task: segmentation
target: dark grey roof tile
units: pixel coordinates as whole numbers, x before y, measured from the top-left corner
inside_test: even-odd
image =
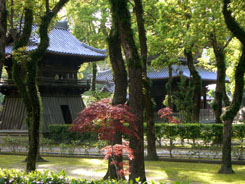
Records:
[[[52,53],[64,55],[82,56],[96,58],[100,59],[104,59],[106,56],[106,50],[98,49],[81,42],[73,36],[71,32],[69,30],[59,26],[60,27],[55,27],[49,34],[50,41],[49,46],[47,49],[47,53]],[[33,31],[32,35],[30,39],[30,42],[28,46],[28,51],[31,51],[36,49],[38,44],[40,41],[38,34],[36,33],[37,27],[33,25]],[[8,45],[5,50],[7,54],[11,53],[13,49],[13,46],[9,45]]]
[[[148,70],[147,75],[150,79],[154,80],[161,79],[165,79],[169,78],[168,68],[166,67],[165,67],[161,69],[152,69]],[[172,76],[175,77],[179,77],[181,74],[187,78],[190,78],[190,72],[187,65],[173,65],[172,68]],[[209,71],[202,68],[197,68],[197,70],[202,80],[211,81],[216,81],[217,75],[215,72]],[[112,70],[105,70],[107,71],[100,72],[98,73],[96,81],[101,83],[109,81],[113,81],[113,79]],[[226,77],[226,81],[228,82],[229,81],[228,77]]]

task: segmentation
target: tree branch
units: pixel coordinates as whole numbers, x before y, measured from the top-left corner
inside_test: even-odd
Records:
[[[56,15],[59,11],[64,5],[65,4],[70,0],[60,0],[55,6],[52,10],[52,12]]]
[[[231,36],[227,41],[222,49],[223,50],[227,47],[233,38],[233,36]]]
[[[45,1],[46,5],[46,12],[50,12],[49,4],[49,0],[47,0]]]
[[[229,29],[244,45],[245,43],[245,32],[242,28],[235,20],[232,16],[232,14],[230,10],[228,10],[228,7],[230,3],[230,0],[224,0],[223,10],[223,14],[225,19],[226,24]]]

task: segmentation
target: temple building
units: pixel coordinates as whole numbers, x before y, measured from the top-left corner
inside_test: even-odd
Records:
[[[78,113],[85,107],[80,94],[90,89],[90,82],[86,80],[78,80],[77,75],[78,70],[81,64],[85,62],[90,62],[104,60],[106,56],[106,51],[92,47],[86,44],[81,42],[73,36],[69,30],[67,22],[58,22],[49,34],[50,42],[49,46],[43,59],[39,65],[38,81],[42,104],[41,133],[48,133],[48,126],[51,124],[70,124],[76,118]],[[27,128],[25,122],[25,109],[24,105],[12,78],[12,63],[10,58],[6,63],[8,75],[8,79],[0,84],[0,92],[4,94],[5,96],[1,118],[0,126],[0,130],[26,130]],[[27,51],[30,52],[36,49],[40,40],[37,34],[34,32],[33,33],[30,39]],[[13,45],[9,44],[6,48],[6,54],[10,55],[13,49]],[[33,27],[34,31],[36,29],[35,25]]]
[[[147,75],[149,79],[151,79],[152,83],[151,90],[152,97],[154,100],[156,105],[155,110],[157,110],[163,107],[163,99],[164,101],[166,94],[167,96],[166,83],[167,83],[169,78],[169,74],[168,67],[164,67],[159,69],[154,69],[150,67],[148,67]],[[207,86],[211,84],[216,84],[217,74],[214,72],[205,69],[200,67],[197,67],[196,69],[200,76],[202,81],[202,93],[201,102],[202,100],[201,108],[204,109],[208,108],[208,106],[207,101],[211,99],[207,96]],[[187,65],[186,64],[186,60],[182,58],[180,59],[179,59],[181,64],[179,65],[172,65],[172,91],[174,91],[178,90],[177,85],[180,81],[180,77],[182,76],[186,78],[187,80],[190,79],[190,72]],[[98,84],[104,84],[104,86],[102,90],[105,91],[113,92],[114,88],[113,78],[112,71],[111,69],[105,71],[99,72],[97,76],[96,81]],[[227,77],[226,78],[226,82],[228,82],[229,81]]]

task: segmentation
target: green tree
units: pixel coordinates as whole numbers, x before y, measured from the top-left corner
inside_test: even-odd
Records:
[[[110,0],[111,10],[112,16],[116,19],[118,23],[119,33],[121,41],[128,67],[129,83],[129,104],[131,107],[133,112],[137,115],[138,119],[136,125],[138,130],[138,134],[140,139],[136,139],[135,137],[130,136],[130,146],[134,151],[135,159],[130,162],[131,169],[129,179],[135,181],[139,176],[141,182],[146,181],[144,159],[144,152],[143,129],[143,95],[142,91],[143,87],[142,80],[142,63],[139,56],[131,27],[131,19],[129,10],[127,5],[128,1],[122,0]]]
[[[197,58],[199,58],[205,45],[203,41],[203,34],[198,28],[198,20],[196,15],[197,13],[196,7],[197,1],[182,0],[184,1],[162,1],[156,4],[159,10],[159,17],[155,26],[155,33],[151,40],[154,51],[160,54],[160,55],[156,62],[158,64],[165,63],[164,65],[170,67],[174,61],[178,60],[179,57],[187,57],[187,65],[190,71],[191,76],[190,80],[194,87],[193,100],[192,104],[196,108],[193,108],[192,117],[192,121],[199,122],[200,100],[202,86],[201,83],[201,79],[195,67],[194,62]],[[168,84],[168,93],[171,94],[171,74]]]
[[[202,0],[198,2],[196,7],[199,13],[197,16],[199,17],[199,26],[203,33],[204,38],[206,42],[207,47],[211,47],[213,51],[215,58],[215,63],[217,70],[217,78],[214,103],[212,104],[215,114],[216,123],[222,123],[220,118],[222,111],[222,102],[223,100],[226,106],[230,105],[229,104],[229,100],[226,94],[225,86],[226,66],[225,56],[227,49],[226,49],[232,38],[231,32],[227,29],[224,21],[224,17],[222,15],[222,10],[221,1],[212,1]]]
[[[106,44],[106,39],[109,34],[108,23],[109,25],[108,18],[109,14],[108,12],[109,8],[109,4],[107,1],[95,0],[97,1],[89,0],[70,0],[66,7],[67,12],[67,16],[71,25],[74,34],[79,40],[90,45],[94,47],[104,48]],[[97,64],[98,63],[92,62],[92,85],[91,90],[95,92],[96,86]]]
[[[113,73],[113,78],[115,86],[112,103],[113,105],[122,104],[126,103],[127,83],[127,74],[124,62],[121,51],[121,43],[119,37],[118,28],[116,20],[112,18],[112,27],[110,31],[110,34],[108,33],[109,29],[107,24],[111,24],[109,21],[109,3],[106,1],[101,1],[99,0],[95,1],[85,0],[81,1],[75,0],[71,0],[67,7],[67,14],[73,25],[73,31],[77,38],[86,43],[93,46],[102,47],[102,49],[105,45],[106,37],[107,39],[109,52],[110,62],[112,67]],[[104,179],[118,179],[115,166],[111,164],[111,159],[109,159],[108,164],[108,169]],[[92,82],[92,91],[96,90],[95,89],[95,85],[97,69],[97,64],[93,63],[92,66],[92,71],[93,75]],[[121,134],[119,131],[115,134],[115,138],[112,144],[121,144],[122,142]],[[117,163],[121,163],[122,157],[117,158]]]
[[[45,9],[45,12],[41,18],[41,21],[39,29],[40,42],[37,49],[34,51],[26,54],[26,51],[32,31],[34,17],[34,13],[33,13],[35,5],[37,5],[35,1],[26,0],[24,3],[24,25],[22,33],[19,39],[15,42],[13,54],[13,78],[15,82],[21,96],[22,96],[24,104],[26,108],[26,122],[28,126],[29,144],[29,149],[27,159],[27,166],[26,168],[27,172],[34,171],[36,168],[36,161],[38,153],[39,143],[39,132],[41,112],[41,105],[39,93],[37,80],[38,64],[42,59],[49,45],[48,28],[52,20],[52,18],[56,16],[59,11],[64,5],[68,0],[60,0],[51,10],[50,7],[49,0],[46,0],[44,5]]]
[[[145,120],[147,124],[147,158],[150,160],[158,160],[158,157],[156,151],[156,139],[155,135],[154,118],[154,112],[153,105],[151,97],[151,92],[150,90],[151,82],[147,76],[147,53],[148,55],[147,41],[146,32],[144,22],[144,12],[142,2],[141,0],[134,0],[135,6],[136,17],[137,23],[138,31],[140,46],[141,56],[143,64],[143,71],[142,69],[143,77],[143,84],[144,90],[143,88],[144,94],[143,92],[144,98],[144,106]]]
[[[242,53],[240,57],[240,59],[236,67],[235,74],[235,88],[232,101],[225,112],[222,116],[222,117],[224,121],[223,140],[222,159],[222,165],[219,171],[219,173],[223,173],[228,174],[233,173],[231,159],[231,143],[232,125],[234,118],[236,115],[240,107],[242,99],[243,93],[244,83],[245,61],[245,32],[243,27],[239,23],[239,19],[237,19],[237,11],[239,12],[239,9],[242,13],[243,9],[241,9],[241,7],[245,7],[245,5],[244,1],[233,1],[232,4],[230,0],[223,0],[223,13],[227,27],[240,42],[241,42],[242,46]],[[235,9],[232,9],[237,2],[240,6],[237,10],[233,11]],[[233,12],[233,17],[232,15]]]
[[[192,117],[191,117],[193,109],[192,101],[193,87],[189,81],[188,82],[184,76],[180,76],[180,81],[177,86],[178,88],[178,89],[173,95],[174,102],[176,106],[177,110],[181,116],[182,117],[181,121],[185,123],[189,123],[192,121]]]

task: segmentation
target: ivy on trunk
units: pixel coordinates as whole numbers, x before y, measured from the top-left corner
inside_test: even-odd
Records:
[[[135,159],[130,162],[131,173],[128,179],[135,181],[139,176],[141,182],[146,181],[144,159],[144,153],[143,130],[143,95],[142,88],[143,90],[142,77],[142,63],[140,59],[134,39],[133,34],[131,27],[131,20],[130,15],[127,4],[128,1],[122,0],[110,0],[112,16],[117,20],[118,24],[119,32],[122,45],[125,55],[128,67],[129,83],[129,104],[131,107],[133,112],[137,115],[138,119],[136,124],[138,131],[138,135],[140,139],[136,139],[134,136],[130,136],[130,146],[134,151],[134,155]]]
[[[19,40],[15,44],[14,48],[13,61],[13,78],[19,91],[24,103],[26,110],[26,122],[28,127],[29,145],[29,149],[27,159],[27,164],[26,168],[27,172],[35,171],[36,167],[36,160],[38,155],[39,143],[39,134],[41,111],[41,101],[39,93],[37,80],[38,64],[42,59],[49,45],[48,28],[50,24],[52,19],[64,5],[69,0],[60,0],[50,12],[49,7],[49,1],[47,0],[46,3],[46,13],[41,19],[40,29],[39,30],[40,42],[36,50],[28,54],[26,51],[32,31],[33,19],[33,11],[32,2],[26,1],[24,26],[22,34]],[[18,57],[19,52],[23,52],[22,57]]]

